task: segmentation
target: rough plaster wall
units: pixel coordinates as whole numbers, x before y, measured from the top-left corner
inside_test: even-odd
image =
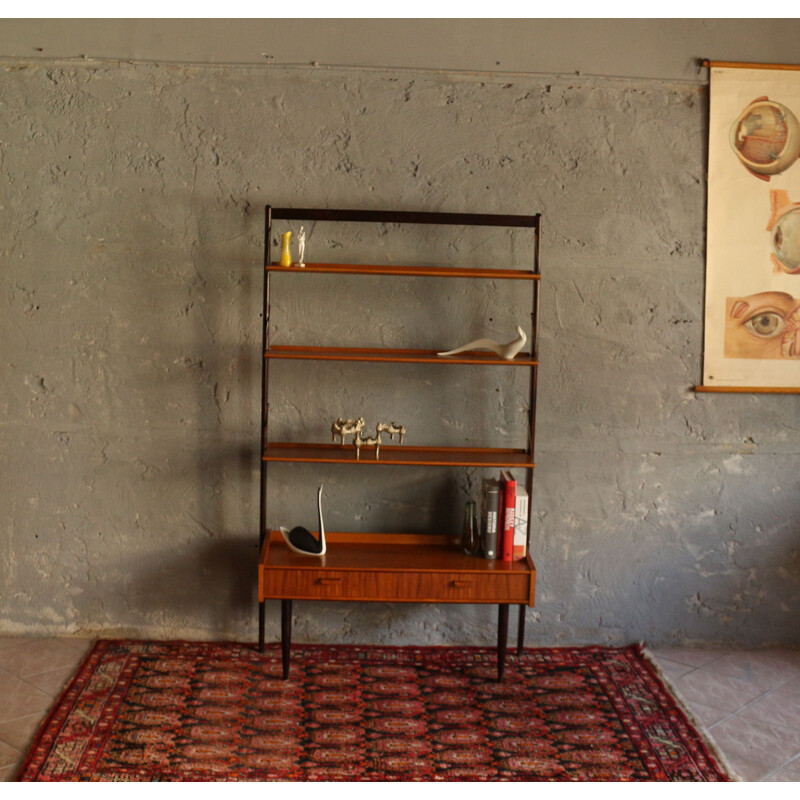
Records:
[[[260,292],[264,204],[544,214],[543,303],[533,554],[539,573],[536,610],[529,612],[528,643],[628,642],[798,643],[797,398],[790,396],[694,396],[702,349],[706,95],[701,87],[664,82],[451,76],[404,72],[57,63],[31,65],[7,63],[0,77],[1,363],[2,367],[0,631],[41,633],[110,631],[152,636],[255,638]],[[398,333],[395,327],[376,328],[375,315],[389,314],[423,340],[434,323],[453,345],[487,327],[500,339],[508,324],[480,295],[395,286],[327,287],[312,283],[275,301],[278,331],[290,340],[295,321],[359,341]],[[446,477],[393,467],[351,474],[286,467],[281,490],[271,489],[271,517],[313,512],[313,487],[320,478],[330,485],[330,527],[421,528],[451,524],[480,473]],[[392,412],[421,437],[454,426],[474,438],[512,437],[524,396],[508,374],[487,387],[484,372],[434,373],[421,369],[401,378],[390,369],[371,379],[393,404]],[[296,640],[490,644],[495,636],[495,611],[489,607],[296,604]],[[288,366],[288,386],[274,423],[319,439],[345,403],[369,402],[363,371],[342,382],[336,402],[296,381],[331,376]],[[441,381],[451,397],[478,398],[432,418],[418,413],[416,393],[439,391]],[[483,240],[449,254],[426,242],[445,262],[479,250]],[[277,608],[268,604],[268,636],[278,636]],[[348,295],[339,306],[324,303],[329,291]]]

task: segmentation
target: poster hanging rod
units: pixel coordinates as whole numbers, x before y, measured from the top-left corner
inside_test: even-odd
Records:
[[[743,387],[696,385],[693,390],[699,393],[734,393],[763,394],[800,394],[800,387]]]
[[[784,64],[756,63],[724,61],[715,61],[703,59],[701,63],[703,67],[731,68],[754,69],[794,70],[795,71],[800,71],[800,65]]]

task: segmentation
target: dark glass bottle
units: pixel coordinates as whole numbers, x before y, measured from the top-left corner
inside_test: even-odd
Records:
[[[464,552],[469,555],[477,555],[480,549],[480,539],[478,522],[475,501],[469,500],[466,505],[461,545]]]

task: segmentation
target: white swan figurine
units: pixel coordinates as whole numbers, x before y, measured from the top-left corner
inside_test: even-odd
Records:
[[[315,538],[306,528],[298,526],[290,530],[281,526],[280,531],[288,547],[295,552],[304,555],[324,556],[326,552],[326,542],[321,503],[323,485],[319,486],[318,493],[318,517],[319,539]]]
[[[491,339],[485,338],[476,340],[456,349],[444,352],[438,352],[437,356],[449,356],[471,350],[487,349],[491,350],[504,359],[511,360],[521,351],[527,341],[526,334],[520,326],[516,326],[516,330],[518,334],[517,338],[505,344],[501,344]]]

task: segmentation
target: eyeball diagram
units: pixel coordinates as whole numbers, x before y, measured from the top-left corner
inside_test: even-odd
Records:
[[[744,167],[755,177],[768,181],[772,175],[782,173],[795,162],[800,154],[800,122],[788,107],[765,96],[758,98],[748,105],[733,124],[730,130],[730,143],[735,153]]]
[[[790,274],[800,274],[800,203],[791,203],[788,192],[781,190],[770,191],[771,215],[767,225],[767,230],[771,232],[771,245],[772,251],[770,258],[775,268],[776,273],[782,272]]]

